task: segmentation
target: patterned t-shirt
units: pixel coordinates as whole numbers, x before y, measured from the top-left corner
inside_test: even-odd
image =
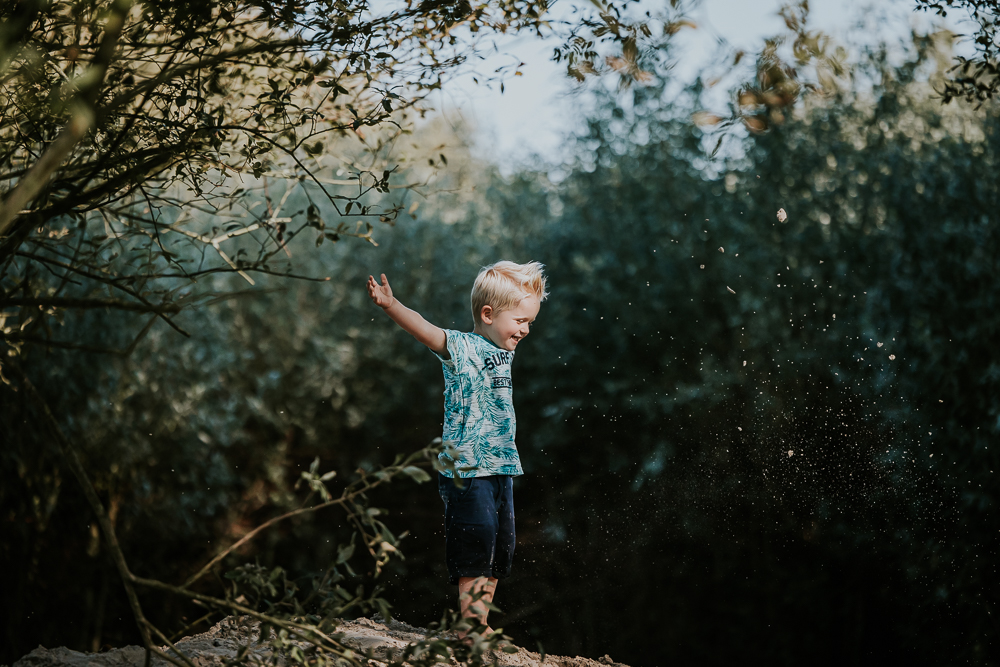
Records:
[[[445,330],[449,359],[438,358],[442,361],[445,383],[445,403],[443,440],[452,450],[453,457],[444,451],[439,457],[445,463],[453,460],[460,477],[465,478],[495,475],[523,475],[515,442],[516,425],[512,399],[511,364],[514,353],[500,348],[478,334]],[[452,476],[451,472],[443,472],[447,476]]]

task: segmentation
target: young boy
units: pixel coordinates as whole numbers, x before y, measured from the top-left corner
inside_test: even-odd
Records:
[[[471,293],[474,328],[472,333],[439,329],[395,299],[384,273],[379,284],[372,275],[367,282],[369,295],[395,322],[434,352],[442,362],[445,381],[445,412],[443,440],[449,447],[439,458],[455,470],[439,473],[439,492],[445,505],[446,559],[451,584],[458,584],[461,615],[487,627],[488,609],[474,597],[491,604],[498,580],[509,576],[515,544],[512,478],[522,473],[515,442],[515,425],[510,368],[516,346],[527,335],[547,294],[543,265],[536,262],[521,264],[503,260],[480,270]],[[453,478],[456,473],[463,480],[460,487]]]

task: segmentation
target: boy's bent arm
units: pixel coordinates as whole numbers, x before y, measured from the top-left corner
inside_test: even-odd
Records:
[[[419,313],[408,308],[394,298],[392,304],[384,309],[385,313],[401,327],[434,352],[445,358],[449,357],[447,349],[447,338],[444,330],[426,321]]]
[[[428,322],[420,314],[405,306],[393,296],[386,277],[382,273],[380,286],[371,275],[369,278],[368,290],[373,302],[382,307],[385,313],[402,328],[427,347],[445,359],[449,358],[447,347],[447,337],[444,330]]]

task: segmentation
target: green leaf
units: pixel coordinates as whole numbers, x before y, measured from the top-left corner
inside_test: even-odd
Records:
[[[346,545],[342,545],[338,550],[336,564],[339,565],[346,563],[353,555],[355,550],[355,545],[353,542]]]
[[[420,483],[431,481],[431,476],[426,471],[421,468],[413,466],[407,466],[402,469],[402,473],[408,476],[419,484]]]

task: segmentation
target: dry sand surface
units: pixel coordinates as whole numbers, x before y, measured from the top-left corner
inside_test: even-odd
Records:
[[[241,646],[250,645],[253,662],[264,663],[270,660],[271,653],[267,646],[256,644],[259,635],[256,623],[241,623],[231,617],[221,621],[206,632],[179,640],[176,645],[199,667],[218,667],[234,657]],[[428,631],[396,621],[383,623],[364,618],[351,621],[344,621],[337,631],[343,635],[343,642],[361,654],[371,649],[373,658],[368,667],[380,667],[388,662],[392,654],[400,651],[410,643],[423,639]],[[144,667],[145,650],[135,645],[100,653],[82,653],[62,647],[53,649],[38,648],[14,663],[13,667]],[[543,664],[538,653],[519,648],[517,653],[496,652],[489,661],[501,666],[514,667],[603,667],[611,666],[624,667],[607,656],[597,660],[579,657],[546,656]],[[154,667],[170,667],[168,662],[153,658]],[[289,664],[279,658],[278,665]]]

